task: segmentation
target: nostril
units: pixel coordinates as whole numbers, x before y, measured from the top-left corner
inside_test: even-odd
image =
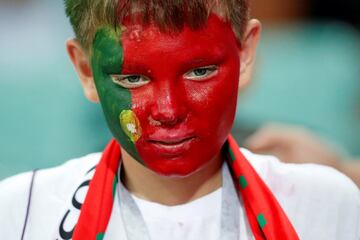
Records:
[[[174,106],[167,105],[167,106],[162,105],[158,105],[153,108],[153,109],[148,119],[150,124],[151,125],[156,126],[165,125],[172,126],[177,124],[182,121],[182,115],[183,115],[180,110],[180,109]]]
[[[147,119],[149,119],[149,123],[154,126],[167,125],[175,125],[182,120],[177,115],[170,113],[160,112],[157,114],[153,114]]]

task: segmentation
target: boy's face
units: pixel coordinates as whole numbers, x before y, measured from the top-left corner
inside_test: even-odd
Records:
[[[239,48],[234,34],[230,25],[222,21],[215,15],[211,15],[208,22],[207,26],[195,31],[186,26],[180,33],[162,33],[154,25],[144,26],[134,23],[124,23],[122,33],[118,34],[110,28],[103,28],[99,29],[94,40],[91,61],[94,79],[101,104],[109,126],[114,136],[131,156],[145,166],[158,174],[169,176],[187,176],[197,171],[218,154],[230,131],[235,113],[237,97],[240,65],[239,58]]]

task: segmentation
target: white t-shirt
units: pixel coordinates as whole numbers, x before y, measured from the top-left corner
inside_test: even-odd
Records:
[[[221,198],[221,189],[216,190],[216,191],[189,203],[176,206],[167,206],[152,202],[151,202],[132,196],[140,210],[150,235],[150,239],[162,240],[167,239],[178,240],[200,240],[198,239],[218,240],[220,232]],[[122,237],[117,235],[118,227],[122,223],[119,205],[117,203],[114,207],[113,211],[104,240],[111,239],[123,239]],[[118,195],[116,193],[115,202],[118,203]]]
[[[285,164],[272,157],[253,154],[242,148],[244,154],[277,198],[302,240],[360,240],[360,197],[359,190],[351,180],[334,169],[313,164]],[[59,167],[40,171],[35,178],[31,205],[25,239],[53,239],[54,234],[59,228],[59,224],[66,212],[68,216],[79,214],[75,208],[68,208],[77,188],[76,201],[82,202],[86,192],[86,188],[78,189],[89,169],[96,165],[100,158],[101,154],[92,154],[82,158],[70,161]],[[217,239],[219,232],[220,213],[221,189],[202,198],[186,204],[174,207],[168,207],[135,198],[143,215],[152,239],[169,239],[169,234],[174,239]],[[31,173],[23,173],[0,182],[0,239],[20,239],[25,218]],[[119,205],[114,201],[113,211],[104,239],[127,239],[123,228]],[[245,240],[253,238],[244,220],[246,217],[241,207],[240,212],[240,239]],[[73,223],[65,220],[64,228],[70,230]],[[188,219],[195,212],[199,214]],[[164,238],[160,237],[164,234]]]

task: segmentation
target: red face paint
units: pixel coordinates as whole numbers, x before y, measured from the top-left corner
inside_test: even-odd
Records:
[[[126,29],[122,36],[122,41],[124,52],[124,58],[122,74],[137,75],[143,76],[149,81],[140,87],[130,89],[132,98],[132,110],[140,122],[142,134],[135,144],[137,150],[145,165],[150,169],[162,175],[186,176],[197,171],[218,154],[230,131],[235,114],[240,66],[238,44],[230,25],[222,21],[216,15],[211,15],[206,26],[197,30],[192,30],[187,26],[179,33],[162,33],[154,25],[144,26],[134,23],[124,23]]]

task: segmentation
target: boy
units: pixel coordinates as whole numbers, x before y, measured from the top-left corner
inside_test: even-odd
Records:
[[[105,0],[101,1],[66,0],[66,9],[78,38],[67,41],[67,50],[82,83],[85,94],[90,101],[100,102],[110,129],[114,137],[102,154],[94,154],[69,162],[58,168],[21,175],[1,182],[1,236],[11,239],[133,239],[254,239],[358,239],[359,215],[359,195],[353,183],[342,175],[330,169],[310,165],[304,166],[285,165],[270,157],[254,155],[244,149],[240,151],[229,133],[234,117],[238,89],[248,84],[261,25],[255,20],[248,20],[248,3],[244,0],[213,1],[207,0],[179,1],[160,0],[126,1]]]

